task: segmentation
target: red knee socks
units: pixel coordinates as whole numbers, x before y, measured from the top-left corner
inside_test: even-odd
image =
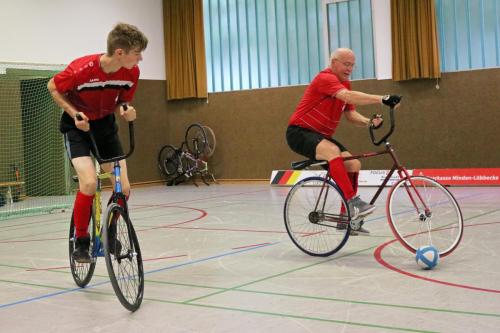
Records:
[[[355,196],[357,194],[358,186],[358,180],[359,172],[348,172],[348,176],[350,180],[354,193]]]
[[[340,188],[345,196],[346,200],[350,200],[351,198],[355,196],[355,192],[351,183],[350,177],[349,177],[345,168],[343,159],[340,156],[329,161],[329,173],[332,178]]]
[[[83,237],[88,235],[88,227],[91,214],[94,195],[86,195],[79,191],[76,196],[74,204],[73,214],[75,229],[75,233],[77,238]]]

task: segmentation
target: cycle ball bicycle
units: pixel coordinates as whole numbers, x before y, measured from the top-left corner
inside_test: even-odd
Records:
[[[168,184],[175,184],[184,180],[191,178],[196,186],[197,185],[193,177],[199,174],[204,184],[209,185],[206,178],[207,176],[215,182],[215,177],[208,171],[208,158],[213,155],[215,149],[216,141],[215,136],[211,128],[195,123],[189,126],[186,131],[184,140],[179,148],[169,144],[163,146],[159,152],[157,161],[161,172],[166,178]]]
[[[361,154],[344,158],[344,160],[367,158],[388,154],[393,162],[393,166],[369,203],[374,204],[395,172],[400,178],[389,189],[386,204],[386,215],[393,234],[404,247],[414,253],[422,245],[433,245],[437,248],[441,257],[447,256],[454,251],[460,242],[463,234],[463,217],[458,203],[449,190],[432,178],[416,175],[411,175],[399,161],[393,146],[388,140],[395,128],[394,107],[389,107],[390,129],[380,140],[376,140],[373,127],[368,128],[372,142],[376,147],[384,143],[385,149],[380,151]],[[352,231],[360,228],[362,220],[353,220],[343,193],[327,172],[325,177],[308,177],[295,184],[288,193],[284,207],[284,219],[287,232],[294,244],[302,251],[312,256],[329,256],[338,252],[346,243]],[[326,161],[307,160],[292,163],[292,168],[298,170],[313,166],[328,166]]]
[[[126,155],[105,159],[101,158],[94,138],[91,132],[88,132],[95,152],[97,180],[97,188],[93,203],[91,218],[89,223],[91,242],[89,250],[91,258],[91,263],[79,263],[73,260],[72,256],[75,246],[75,228],[73,214],[71,220],[69,234],[69,254],[71,271],[75,283],[80,287],[84,288],[90,281],[93,275],[98,257],[104,257],[109,277],[115,293],[121,304],[129,311],[136,311],[140,306],[143,298],[144,288],[144,272],[141,252],[138,239],[130,218],[126,199],[122,190],[120,178],[121,172],[119,161],[132,155],[134,148],[134,132],[133,123],[129,121],[129,130],[130,150]],[[102,220],[101,187],[102,180],[111,176],[114,178],[114,190]],[[114,162],[113,173],[100,173],[100,164]]]

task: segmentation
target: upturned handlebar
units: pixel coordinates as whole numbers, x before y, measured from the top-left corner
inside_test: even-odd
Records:
[[[94,151],[96,160],[101,164],[104,163],[116,162],[121,160],[126,159],[131,156],[134,151],[135,147],[135,143],[134,128],[133,121],[128,122],[129,128],[129,151],[125,155],[121,155],[116,157],[114,157],[107,159],[103,159],[100,155],[94,136],[90,128],[88,132]],[[77,113],[76,118],[81,121],[83,119],[79,113]],[[127,104],[122,104],[125,111],[127,110],[128,106]]]
[[[389,130],[380,140],[376,141],[375,137],[375,133],[374,133],[376,129],[372,126],[369,126],[369,131],[372,142],[374,145],[378,146],[383,143],[386,143],[388,138],[393,134],[395,127],[395,118],[394,113],[395,105],[391,105],[389,109],[390,124],[390,128]],[[402,96],[399,97],[402,98]]]

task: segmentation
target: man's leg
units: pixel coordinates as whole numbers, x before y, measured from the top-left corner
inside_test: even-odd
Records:
[[[76,196],[73,211],[73,219],[75,227],[75,234],[76,238],[75,243],[75,250],[72,255],[75,261],[84,263],[90,261],[89,249],[90,239],[88,228],[92,210],[92,205],[96,187],[96,179],[94,166],[91,158],[87,156],[72,158],[72,163],[77,173],[79,180],[79,191]]]
[[[375,206],[369,204],[361,200],[359,196],[355,196],[354,190],[348,175],[347,170],[344,164],[339,147],[329,140],[324,139],[316,146],[316,159],[329,161],[329,172],[334,181],[335,181],[342,191],[348,203],[351,214],[351,218],[353,219],[370,214],[375,210]],[[360,161],[348,161],[347,163],[350,171],[354,171],[356,165],[360,167]],[[343,156],[348,156],[349,152],[343,152]]]

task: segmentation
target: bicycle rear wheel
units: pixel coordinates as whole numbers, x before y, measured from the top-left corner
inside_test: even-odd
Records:
[[[287,232],[295,245],[304,252],[312,256],[329,256],[337,252],[345,245],[350,233],[349,214],[343,207],[347,207],[346,201],[337,186],[332,182],[321,177],[310,177],[300,181],[294,185],[288,194],[285,201],[284,212],[284,219]]]
[[[164,145],[161,149],[158,155],[158,166],[162,174],[165,175],[167,179],[173,179],[179,175],[179,167],[180,165],[179,160],[179,156],[176,148],[172,145]]]
[[[109,276],[114,290],[121,304],[130,311],[135,311],[139,308],[143,298],[144,286],[144,273],[141,253],[138,240],[133,225],[122,207],[115,203],[113,203],[108,206],[105,223],[103,223],[103,236],[105,260]]]
[[[203,127],[199,124],[191,124],[186,131],[185,136],[185,141],[189,152],[196,158],[200,156],[205,152],[207,148],[208,142],[207,136]]]
[[[441,257],[448,255],[458,246],[463,234],[463,218],[459,205],[451,193],[443,186],[431,178],[420,176],[411,176],[411,181],[407,178],[400,179],[390,190],[387,203],[387,214],[391,228],[394,234],[404,247],[414,253],[420,247],[426,245],[432,245],[436,247]]]
[[[96,258],[92,257],[91,263],[79,263],[73,260],[72,255],[75,248],[75,239],[76,241],[74,219],[73,214],[72,214],[69,232],[69,256],[71,272],[74,280],[77,285],[82,288],[86,286],[90,281],[93,275],[96,263]],[[94,224],[95,218],[93,213],[89,223],[89,227],[91,231],[90,236],[91,234],[90,252],[91,254],[95,253],[94,249],[95,243],[95,229]]]

